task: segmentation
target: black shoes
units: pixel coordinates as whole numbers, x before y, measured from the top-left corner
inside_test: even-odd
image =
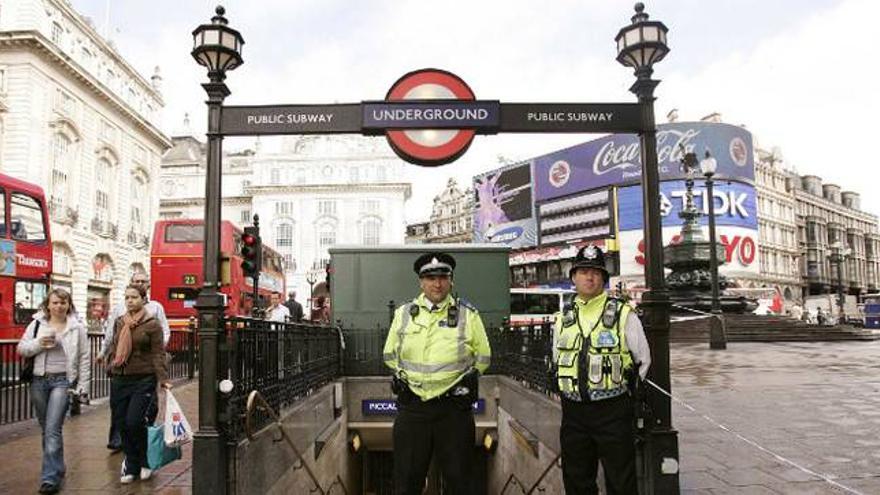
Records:
[[[39,492],[41,494],[53,494],[58,493],[59,489],[60,489],[58,485],[53,484],[45,482],[40,485]]]

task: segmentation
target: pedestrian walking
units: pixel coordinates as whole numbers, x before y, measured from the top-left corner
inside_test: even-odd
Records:
[[[266,312],[266,319],[273,322],[286,322],[291,313],[285,305],[281,304],[281,293],[276,291],[271,293],[270,300],[270,305]]]
[[[56,493],[60,490],[66,471],[64,458],[62,429],[72,393],[75,397],[86,396],[90,386],[90,349],[87,330],[76,314],[70,294],[62,289],[53,289],[42,303],[32,321],[27,327],[17,346],[18,353],[25,358],[33,358],[33,375],[30,392],[31,402],[42,430],[42,463],[39,493]]]
[[[161,327],[163,340],[163,348],[170,342],[171,331],[163,307],[160,302],[149,300],[149,295],[150,280],[146,273],[136,271],[129,280],[131,285],[142,288],[147,295],[145,307],[147,312],[155,318]],[[105,364],[110,350],[110,345],[113,340],[117,320],[128,311],[126,303],[124,300],[112,309],[104,324],[104,337],[100,353],[96,360],[99,364]],[[112,418],[108,434],[108,441],[107,448],[114,451],[122,450],[121,437],[121,425],[113,423]],[[154,422],[158,409],[158,402],[150,406],[151,415],[150,422]],[[112,394],[110,400],[112,401]]]
[[[155,416],[150,409],[156,403],[157,383],[169,390],[172,384],[167,379],[167,363],[163,347],[162,328],[155,316],[146,310],[147,297],[145,288],[141,285],[130,284],[125,291],[125,301],[127,312],[115,321],[114,332],[107,359],[111,375],[111,406],[112,422],[121,426],[122,447],[125,454],[120,482],[124,484],[132,483],[137,478],[144,480],[150,478],[152,473],[146,463],[147,437],[147,426]]]
[[[304,311],[302,306],[296,299],[296,291],[291,291],[288,295],[288,300],[284,304],[287,308],[290,314],[291,321],[295,322],[299,322],[303,319]]]
[[[475,428],[472,404],[478,399],[478,378],[490,364],[490,347],[479,312],[468,302],[451,294],[453,274],[456,264],[451,254],[439,253],[425,253],[415,261],[413,268],[419,279],[422,292],[418,297],[396,309],[383,352],[383,358],[387,366],[393,370],[392,389],[397,396],[398,412],[393,425],[393,441],[395,494],[416,495],[422,493],[432,455],[438,463],[448,493],[470,494]]]
[[[605,475],[607,495],[637,495],[635,463],[633,409],[630,386],[634,385],[634,380],[645,378],[651,361],[649,346],[640,321],[628,304],[607,294],[604,288],[609,279],[604,253],[592,244],[578,250],[569,274],[577,293],[572,303],[555,316],[553,358],[555,377],[562,403],[562,418],[560,432],[563,479],[566,495],[599,494],[596,480],[598,463],[601,458]]]

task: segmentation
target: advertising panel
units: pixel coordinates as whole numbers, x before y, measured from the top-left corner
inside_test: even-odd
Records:
[[[585,143],[539,157],[534,159],[535,188],[534,195],[537,202],[607,186],[639,182],[641,177],[640,146],[638,136],[633,134],[617,134]],[[701,158],[707,149],[717,161],[716,179],[733,178],[754,181],[753,147],[751,134],[743,128],[727,124],[700,122],[662,124],[658,126],[657,139],[660,180],[682,179],[685,175],[680,166],[683,148],[685,152],[693,151]]]
[[[726,225],[757,229],[757,211],[756,192],[754,186],[736,182],[716,182],[713,191],[716,225]],[[642,194],[641,185],[618,188],[619,231],[641,230],[643,221]],[[662,225],[666,227],[680,226],[683,222],[679,215],[685,205],[686,199],[686,190],[685,181],[676,181],[660,182],[660,197]],[[699,219],[700,225],[708,225],[708,208],[707,193],[704,180],[696,180],[694,186],[694,204],[703,214]]]
[[[537,242],[537,231],[532,196],[531,163],[519,163],[474,177],[475,204],[474,221],[474,243],[494,243],[503,244],[515,248],[535,246]]]
[[[719,272],[729,277],[758,276],[760,266],[758,258],[758,230],[754,229],[727,225],[719,225],[716,229],[718,242],[725,246],[725,263],[719,266]],[[620,276],[625,277],[640,277],[644,275],[645,259],[644,255],[645,249],[642,230],[630,230],[620,232],[619,246],[620,250]],[[663,231],[663,246],[676,242],[680,232],[680,226],[664,226]],[[708,228],[704,227],[704,234],[708,240]]]

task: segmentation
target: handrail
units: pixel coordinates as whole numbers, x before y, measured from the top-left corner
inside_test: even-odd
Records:
[[[344,494],[348,495],[348,492],[339,474],[326,491],[321,487],[319,481],[301,453],[297,448],[287,433],[282,422],[272,407],[266,402],[264,398],[257,390],[253,390],[248,396],[245,421],[245,429],[248,440],[253,441],[253,437],[252,418],[254,410],[258,409],[269,414],[282,434],[282,436],[293,451],[299,460],[301,465],[306,471],[314,485],[316,490],[322,495],[327,495],[337,483],[341,487]]]
[[[540,484],[555,465],[557,466],[562,454],[558,454],[544,470],[540,476],[527,491],[524,486],[514,473],[511,473],[501,492],[502,495],[506,492],[508,486],[512,483],[518,486],[525,495],[529,495],[533,494]]]

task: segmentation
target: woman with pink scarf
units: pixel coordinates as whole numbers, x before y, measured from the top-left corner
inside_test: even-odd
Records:
[[[120,482],[128,485],[137,479],[144,480],[149,479],[152,473],[146,463],[148,418],[150,405],[156,400],[157,383],[161,383],[163,387],[170,389],[172,385],[167,380],[167,371],[161,324],[144,307],[146,300],[146,291],[144,287],[130,284],[125,291],[126,313],[115,321],[115,331],[107,359],[112,377],[111,382],[111,401],[112,421],[121,426],[122,445],[125,456]]]

